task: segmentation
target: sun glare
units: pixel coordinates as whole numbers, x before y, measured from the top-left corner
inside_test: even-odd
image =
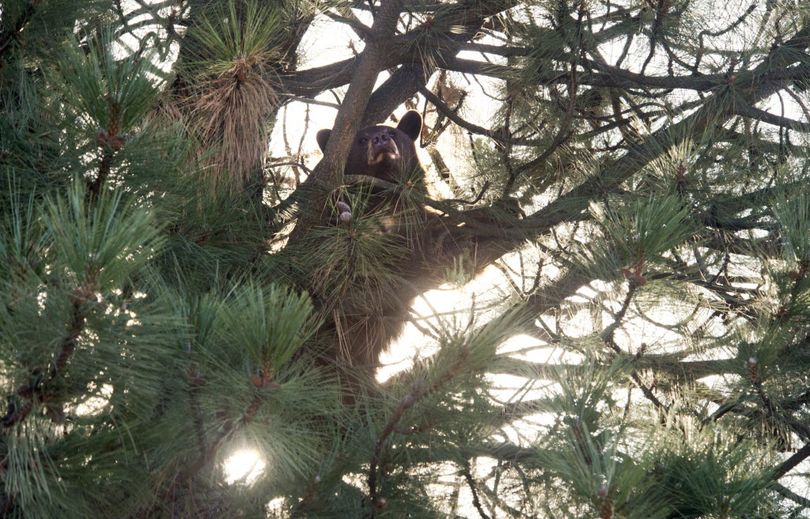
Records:
[[[95,416],[105,409],[113,392],[113,386],[109,384],[103,384],[98,391],[93,393],[94,396],[91,396],[80,403],[75,408],[75,412],[77,416]],[[91,389],[95,389],[95,385],[91,385]]]
[[[230,485],[237,483],[246,484],[251,484],[259,478],[263,473],[266,465],[258,451],[251,449],[242,449],[234,452],[223,462],[223,470],[226,483]]]

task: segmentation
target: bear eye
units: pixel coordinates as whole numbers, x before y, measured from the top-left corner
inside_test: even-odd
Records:
[[[366,144],[368,142],[368,138],[364,137],[362,137],[359,139],[359,143],[362,144]]]
[[[388,133],[390,137],[394,137],[396,136],[396,132],[392,130],[391,129]]]

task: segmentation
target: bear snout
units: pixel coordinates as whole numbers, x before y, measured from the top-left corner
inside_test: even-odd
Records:
[[[369,166],[378,164],[388,160],[395,161],[400,158],[400,152],[394,139],[383,133],[375,136],[368,141],[367,163]]]

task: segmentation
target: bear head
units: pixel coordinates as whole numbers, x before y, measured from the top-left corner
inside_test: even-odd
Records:
[[[423,175],[416,153],[415,142],[421,131],[422,119],[418,112],[409,111],[402,117],[396,128],[382,125],[377,125],[364,128],[356,134],[345,165],[345,175],[365,175],[375,177],[393,183],[403,183],[409,180],[420,180],[413,175]],[[316,138],[320,148],[323,152],[332,130],[325,129],[319,131]]]

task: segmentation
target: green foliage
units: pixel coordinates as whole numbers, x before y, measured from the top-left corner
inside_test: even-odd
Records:
[[[376,308],[395,297],[403,266],[403,258],[407,257],[406,245],[395,232],[386,232],[387,220],[391,220],[385,209],[363,212],[370,200],[364,194],[351,199],[353,210],[353,220],[346,224],[317,227],[310,232],[301,246],[305,252],[287,250],[271,261],[288,265],[290,253],[297,257],[292,266],[295,270],[294,277],[303,288],[309,286],[315,296],[329,308],[340,307],[362,309]]]
[[[212,6],[189,34],[188,44],[198,57],[190,64],[201,76],[218,76],[231,70],[236,62],[243,60],[249,61],[248,66],[258,65],[262,66],[266,61],[279,58],[274,53],[273,46],[277,44],[282,30],[282,5],[268,6],[256,1],[246,1],[229,0]]]
[[[633,269],[639,275],[645,270],[647,263],[661,262],[670,250],[683,244],[698,230],[690,215],[690,210],[678,196],[668,194],[628,201],[617,200],[606,206],[592,204],[591,211],[594,221],[598,223],[602,232],[602,238],[593,238],[582,255],[589,261],[581,267],[595,273],[600,279],[613,280],[620,278],[623,269]]]
[[[118,60],[113,55],[112,38],[107,32],[96,38],[90,38],[85,48],[80,48],[79,41],[67,46],[57,66],[58,76],[53,82],[65,89],[65,100],[73,107],[77,109],[80,121],[87,116],[90,120],[86,123],[92,128],[104,128],[111,136],[128,132],[141,123],[144,117],[152,107],[156,99],[156,87],[144,74],[145,61],[135,56]]]
[[[94,289],[120,285],[135,270],[143,266],[158,251],[163,238],[152,214],[125,206],[120,192],[100,197],[90,210],[86,198],[88,193],[76,182],[67,198],[48,201],[43,223],[52,239],[51,245],[55,255],[50,259],[59,265],[65,265],[68,270],[65,274]]]
[[[267,293],[255,286],[247,286],[234,295],[219,326],[223,327],[223,332],[229,340],[224,341],[241,345],[239,358],[246,356],[254,366],[265,366],[272,370],[287,364],[297,350],[301,348],[318,324],[311,319],[312,307],[306,295],[294,294],[285,289],[272,286]]]
[[[662,254],[686,240],[695,230],[689,218],[690,211],[677,196],[667,195],[635,201],[626,208],[624,213],[607,211],[593,216],[602,225],[606,235],[616,242],[618,253],[626,265],[645,260],[654,261],[660,258]]]
[[[780,225],[784,236],[784,259],[794,264],[800,264],[810,260],[810,200],[806,192],[787,194],[773,201],[772,206],[775,218]]]
[[[282,23],[284,12],[284,4],[264,5],[255,1],[230,0],[226,6],[216,3],[196,14],[201,18],[190,29],[185,42],[185,57],[179,60],[177,67],[182,82],[188,85],[190,95],[185,98],[172,99],[176,110],[188,117],[190,131],[201,141],[199,146],[207,148],[204,175],[216,191],[242,194],[244,190],[256,190],[262,182],[256,175],[260,169],[269,128],[267,122],[279,104],[277,94],[280,53],[275,49],[281,45]]]
[[[580,500],[590,505],[590,514],[598,516],[604,509],[610,509],[618,518],[668,518],[671,511],[659,482],[649,478],[647,467],[621,455],[624,446],[619,445],[619,438],[606,430],[596,436],[580,422],[572,422],[567,430],[562,442],[557,448],[544,451],[540,457],[552,477],[559,478],[567,489]]]
[[[703,517],[739,517],[771,513],[775,511],[774,502],[768,497],[769,477],[767,468],[769,461],[768,454],[758,446],[748,442],[741,443],[719,431],[706,430],[696,432],[689,442],[677,441],[665,444],[664,448],[651,452],[654,477],[678,517],[692,518]]]
[[[33,200],[16,203],[0,242],[3,265],[14,265],[3,279],[3,299],[0,314],[0,355],[3,367],[3,391],[7,396],[6,424],[21,421],[3,446],[13,471],[6,480],[6,488],[13,490],[27,515],[46,517],[67,509],[76,518],[97,506],[109,506],[104,497],[85,492],[76,493],[93,471],[114,473],[121,485],[138,477],[138,470],[122,476],[119,456],[138,450],[131,438],[121,437],[121,431],[91,436],[94,429],[114,422],[133,431],[149,420],[161,395],[160,388],[166,369],[176,361],[176,333],[172,329],[180,324],[157,294],[149,298],[132,290],[131,282],[161,247],[160,229],[148,212],[123,202],[121,193],[103,193],[92,207],[87,207],[85,190],[76,183],[66,196],[50,199],[36,206]],[[112,446],[119,451],[96,456]]]

